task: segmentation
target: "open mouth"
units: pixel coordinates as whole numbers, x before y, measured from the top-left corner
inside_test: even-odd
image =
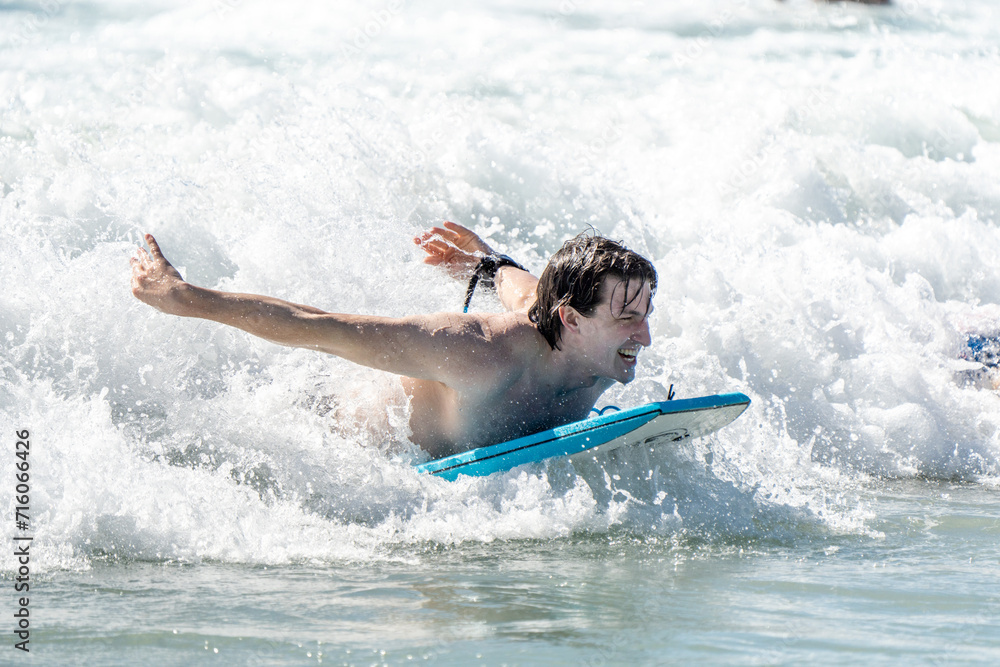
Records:
[[[619,349],[618,352],[619,356],[627,363],[633,364],[636,363],[636,360],[639,350],[635,349]]]

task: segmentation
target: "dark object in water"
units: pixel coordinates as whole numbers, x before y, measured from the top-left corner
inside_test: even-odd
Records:
[[[975,334],[968,334],[965,347],[959,355],[961,359],[982,364],[982,368],[962,372],[967,384],[991,387],[995,389],[1000,388],[1000,337]]]

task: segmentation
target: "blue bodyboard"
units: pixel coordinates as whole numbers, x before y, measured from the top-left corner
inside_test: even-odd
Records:
[[[583,456],[592,456],[624,446],[643,444],[650,446],[664,442],[675,442],[712,433],[733,421],[749,407],[750,399],[742,393],[725,394],[659,402],[593,417],[499,444],[482,447],[416,465],[419,471],[454,480],[458,475],[483,476],[512,469],[517,466],[559,456],[568,456],[572,459]]]

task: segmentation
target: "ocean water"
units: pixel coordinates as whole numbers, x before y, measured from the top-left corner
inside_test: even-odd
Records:
[[[492,0],[307,3],[224,0],[204,2],[0,2],[0,508],[0,664],[104,665],[503,664],[997,664],[1000,660],[1000,402],[991,372],[966,344],[1000,334],[1000,18],[991,0],[899,0],[891,7],[766,0],[631,2]],[[629,407],[653,400],[741,390],[754,401],[739,421],[708,438],[645,455],[621,451],[587,467],[554,460],[488,478],[446,482],[411,470],[425,456],[407,440],[408,407],[391,377],[309,351],[282,348],[211,323],[164,317],[130,296],[128,259],[148,231],[191,282],[221,289],[269,294],[332,311],[395,315],[460,309],[464,287],[423,263],[411,237],[444,219],[466,224],[537,272],[565,239],[591,226],[650,256],[660,273],[651,347],[641,355],[637,381],[610,391],[602,402]],[[29,653],[17,649],[19,546],[30,535]],[[19,463],[29,462],[28,526],[17,526]],[[29,431],[30,455],[16,457],[21,431]],[[477,295],[474,310],[499,309],[489,295]]]

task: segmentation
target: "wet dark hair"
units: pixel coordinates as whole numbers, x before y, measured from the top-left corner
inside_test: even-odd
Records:
[[[558,311],[561,306],[568,305],[587,317],[592,316],[600,300],[600,288],[605,278],[612,277],[623,280],[626,296],[631,281],[649,282],[653,294],[657,284],[657,273],[651,262],[618,242],[597,235],[582,233],[566,242],[552,257],[542,273],[536,288],[537,299],[528,312],[528,316],[553,349],[558,349],[562,331],[562,323]],[[637,293],[625,306],[629,305],[638,297]]]

